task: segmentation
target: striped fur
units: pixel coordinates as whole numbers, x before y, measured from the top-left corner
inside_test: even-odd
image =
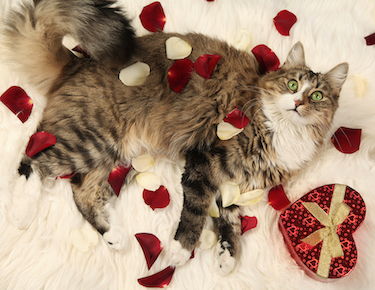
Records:
[[[177,35],[193,46],[193,52],[189,57],[193,62],[203,54],[217,54],[221,57],[209,81],[194,72],[190,81],[181,93],[176,93],[169,88],[167,74],[174,61],[166,58],[164,48],[166,39],[177,34],[154,33],[137,39],[119,8],[109,8],[111,1],[97,0],[35,0],[33,5],[24,4],[19,12],[12,12],[2,33],[6,48],[6,58],[14,62],[17,69],[49,99],[39,129],[55,134],[58,143],[31,158],[24,157],[18,173],[27,176],[36,171],[42,178],[77,173],[71,180],[75,202],[85,218],[103,235],[112,229],[108,205],[114,194],[107,180],[111,169],[120,162],[126,162],[143,153],[166,155],[173,159],[183,155],[187,159],[182,181],[184,205],[175,238],[185,250],[191,251],[198,241],[212,199],[216,196],[220,184],[229,181],[239,183],[242,192],[276,185],[283,182],[312,159],[325,138],[338,105],[339,92],[347,74],[347,64],[341,64],[325,74],[315,73],[305,66],[302,44],[296,44],[289,54],[284,66],[278,71],[260,75],[255,58],[247,53],[239,51],[222,42],[197,34]],[[240,225],[237,208],[233,206],[228,208],[220,208],[221,217],[216,221],[221,237],[218,257],[227,250],[234,258],[239,247]],[[251,121],[241,134],[225,142],[216,137],[216,127],[236,106],[243,110]],[[151,68],[151,73],[143,86],[127,87],[118,80],[118,73],[121,68],[138,61],[146,62]],[[89,59],[77,59],[60,44],[64,34],[72,34],[93,58]],[[300,91],[291,93],[286,83],[292,79],[298,80]],[[311,101],[311,93],[318,90],[323,93],[324,99],[319,102]]]

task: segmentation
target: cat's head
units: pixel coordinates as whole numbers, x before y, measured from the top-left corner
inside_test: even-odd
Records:
[[[343,63],[338,65],[326,73],[315,73],[308,68],[305,64],[304,50],[302,45],[299,41],[291,49],[283,66],[277,71],[268,73],[261,78],[259,84],[261,88],[262,100],[266,116],[274,118],[280,118],[291,121],[292,123],[304,125],[314,125],[328,128],[332,120],[338,105],[339,94],[348,72],[348,63]]]

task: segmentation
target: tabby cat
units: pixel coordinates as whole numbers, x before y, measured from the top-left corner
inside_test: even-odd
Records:
[[[81,213],[112,247],[119,250],[124,247],[126,235],[115,215],[112,204],[114,193],[107,180],[111,169],[118,164],[130,162],[132,158],[147,153],[154,156],[163,155],[173,159],[182,156],[186,161],[182,182],[184,199],[180,222],[174,238],[170,244],[172,264],[181,265],[187,261],[201,234],[211,202],[215,198],[220,209],[220,217],[215,219],[219,234],[215,264],[222,273],[229,273],[234,267],[241,229],[238,206],[222,207],[218,187],[229,180],[240,185],[241,192],[278,185],[290,177],[312,159],[325,139],[338,105],[339,93],[348,73],[348,63],[343,63],[324,74],[312,72],[305,64],[303,47],[299,42],[292,47],[283,66],[276,71],[261,74],[258,63],[252,54],[237,50],[226,43],[197,34],[177,35],[192,46],[192,54],[188,57],[193,63],[201,54],[221,55],[210,79],[206,79],[194,72],[190,81],[179,94],[169,87],[167,74],[174,62],[166,57],[165,40],[178,34],[155,33],[137,38],[124,13],[112,1],[98,0],[36,0],[31,4],[24,4],[8,16],[2,31],[3,57],[48,99],[38,131],[47,131],[56,137],[57,143],[30,158],[25,155],[18,170],[19,176],[15,190],[27,190],[31,200],[37,200],[40,193],[35,192],[36,185],[47,177],[75,174],[70,180],[77,206]],[[217,125],[237,106],[251,120],[242,133],[227,141],[219,140],[216,134]],[[118,78],[120,69],[139,61],[149,64],[151,72],[145,83],[139,86],[125,86]],[[76,39],[92,58],[79,60],[62,45],[62,37],[68,34]],[[27,212],[35,212],[35,205],[30,204]],[[20,217],[19,224],[27,227]]]

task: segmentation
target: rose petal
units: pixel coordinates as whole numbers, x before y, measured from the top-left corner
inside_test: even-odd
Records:
[[[286,10],[282,10],[284,11],[280,11],[277,15],[273,20],[274,23],[276,28],[279,32],[281,34],[285,36],[289,36],[289,32],[292,26],[296,23],[297,19],[297,17],[292,13]]]
[[[175,267],[169,266],[163,270],[154,274],[153,275],[138,279],[139,284],[146,287],[151,287],[164,288],[168,286],[169,285],[174,273],[175,269]]]
[[[83,58],[85,57],[83,49],[80,49],[79,44],[79,42],[69,35],[65,35],[62,40],[62,44],[68,49],[75,55],[79,58]]]
[[[365,78],[361,75],[355,74],[353,75],[356,86],[357,94],[359,98],[362,98],[364,95],[366,91],[367,86],[367,82]]]
[[[183,59],[187,57],[191,54],[192,50],[192,49],[191,45],[182,39],[178,37],[171,37],[166,40],[165,46],[166,44],[166,52],[167,58],[174,60]]]
[[[224,122],[230,123],[231,124],[236,127],[236,128],[241,129],[247,126],[249,122],[249,120],[247,116],[240,110],[239,109],[235,109],[235,110],[228,114],[224,120]]]
[[[56,143],[56,139],[54,135],[44,131],[41,131],[36,133],[31,136],[28,144],[26,150],[26,154],[30,157],[34,156],[34,155],[43,150],[55,144]]]
[[[369,47],[369,45],[374,45],[375,43],[375,33],[374,33],[370,35],[369,34],[366,38],[365,36],[366,43]]]
[[[361,139],[361,129],[353,129],[344,127],[340,127],[334,134],[331,139],[332,142],[336,148],[338,150],[343,153],[347,154],[351,154],[359,150]]]
[[[85,228],[81,228],[83,229],[73,230],[71,235],[71,239],[73,246],[77,248],[79,251],[86,252],[92,247],[96,245],[98,242],[98,232],[91,229]]]
[[[166,22],[166,17],[164,13],[164,11],[160,2],[154,2],[144,7],[140,15],[140,20],[142,24],[145,29],[151,32],[155,32],[162,31]]]
[[[79,54],[83,57],[80,58],[90,58],[89,54],[79,45],[75,46],[72,50],[72,51],[75,55]]]
[[[269,203],[274,209],[279,210],[280,210],[288,206],[290,203],[289,199],[287,197],[282,185],[277,185],[279,186],[274,187],[269,191],[268,196],[268,201]]]
[[[278,69],[280,62],[278,58],[274,52],[269,48],[265,45],[258,45],[252,49],[252,52],[256,58],[259,63],[259,69],[261,74],[264,74],[270,71],[274,71]]]
[[[139,172],[145,172],[155,164],[154,158],[148,154],[144,154],[132,159],[132,165],[135,170]]]
[[[170,202],[170,195],[166,187],[162,186],[160,186],[156,191],[152,191],[145,189],[143,192],[143,198],[146,204],[150,206],[154,211],[155,209],[156,208],[164,208],[168,206]]]
[[[60,178],[61,179],[69,179],[76,175],[78,173],[75,172],[73,173],[60,176],[58,176],[54,179]]]
[[[231,124],[223,121],[217,125],[217,135],[220,140],[228,140],[237,135],[241,133],[244,129],[239,129]]]
[[[119,79],[127,86],[138,86],[142,85],[150,74],[150,68],[148,64],[141,62],[137,62],[121,70],[119,74]]]
[[[238,32],[237,32],[234,44],[234,47],[239,50],[246,51],[251,44],[251,36],[250,32],[246,29],[241,28]]]
[[[239,198],[234,204],[238,205],[239,206],[249,206],[255,204],[261,200],[264,194],[264,189],[257,189],[248,192],[242,193]]]
[[[210,248],[217,243],[217,234],[212,231],[207,229],[203,229],[201,235],[199,239],[200,245],[199,243],[199,248],[204,249],[208,249]]]
[[[1,101],[20,119],[22,123],[26,122],[28,119],[31,113],[33,107],[33,103],[31,99],[24,90],[20,87],[16,86],[12,86],[5,92],[3,94],[0,98]]]
[[[221,195],[222,201],[222,207],[226,207],[233,204],[238,200],[240,196],[240,192],[239,185],[233,182],[228,182],[221,184],[219,187],[219,191]]]
[[[190,79],[193,71],[193,64],[191,60],[187,59],[181,59],[183,60],[178,60],[173,64],[168,73],[168,75],[169,85],[171,89],[178,93],[182,91],[182,90],[186,85]]]
[[[246,231],[247,231],[256,227],[257,225],[257,218],[255,217],[243,216],[245,217],[241,217],[241,231],[243,235]]]
[[[135,234],[135,236],[139,243],[144,253],[146,260],[148,268],[149,270],[160,254],[163,248],[160,241],[155,235],[148,233],[137,233],[139,234]]]
[[[195,61],[194,66],[195,69],[198,74],[203,77],[207,79],[210,79],[212,73],[216,65],[221,58],[221,56],[219,55],[202,55]]]
[[[114,168],[113,168],[109,176],[108,181],[112,187],[116,195],[119,196],[121,189],[127,175],[131,168],[131,165],[128,166],[124,166],[120,165]]]
[[[216,202],[216,198],[213,198],[210,205],[208,212],[211,217],[219,218],[220,216],[220,214],[218,206]]]
[[[159,176],[152,172],[145,172],[137,175],[136,179],[139,185],[146,189],[150,191],[156,191],[161,185],[161,181]]]

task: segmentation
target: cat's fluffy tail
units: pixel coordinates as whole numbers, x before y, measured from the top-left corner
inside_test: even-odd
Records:
[[[33,3],[25,3],[17,10],[13,10],[6,18],[5,23],[2,29],[0,42],[4,47],[1,53],[3,58],[15,65],[15,69],[24,74],[30,83],[38,88],[41,93],[46,94],[60,74],[63,67],[73,60],[73,56],[62,44],[62,39],[65,35],[69,35],[79,42],[82,47],[94,60],[104,62],[110,65],[120,65],[125,63],[135,49],[135,35],[129,21],[119,8],[113,7],[114,1],[98,0],[34,0]]]

